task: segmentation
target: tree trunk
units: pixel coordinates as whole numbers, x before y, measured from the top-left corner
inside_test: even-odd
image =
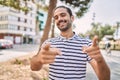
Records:
[[[36,20],[36,25],[35,30],[37,37],[39,34],[40,29],[39,25],[40,23],[38,15],[39,15],[39,6],[40,5],[36,4],[37,8],[37,12],[35,13],[37,13]]]
[[[41,46],[43,42],[47,39],[48,39],[48,37],[51,27],[52,17],[53,11],[56,6],[57,2],[57,0],[50,0],[49,4],[48,15],[45,27],[43,33],[43,35],[40,42],[40,46]]]
[[[53,21],[51,33],[51,38],[55,37],[54,32],[55,26]]]

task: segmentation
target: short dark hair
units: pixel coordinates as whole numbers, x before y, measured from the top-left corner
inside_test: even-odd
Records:
[[[72,16],[73,16],[71,9],[65,6],[59,6],[55,8],[54,11],[59,8],[65,8],[71,17]]]

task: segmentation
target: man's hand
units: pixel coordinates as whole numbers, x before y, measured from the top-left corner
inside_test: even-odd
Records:
[[[93,41],[91,46],[87,47],[83,47],[83,52],[88,54],[92,59],[94,59],[98,62],[100,62],[103,58],[100,51],[98,44],[98,36],[94,36]]]
[[[56,55],[60,55],[60,50],[56,48],[50,48],[50,44],[48,43],[44,45],[43,45],[39,53],[38,52],[38,56],[37,56],[41,63],[44,64],[48,64],[53,63],[56,57]]]

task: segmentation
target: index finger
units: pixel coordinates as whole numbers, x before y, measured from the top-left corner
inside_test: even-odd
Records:
[[[49,50],[50,46],[50,43],[46,43],[45,45],[44,43],[43,49],[45,50]]]
[[[95,46],[93,47],[98,46],[98,36],[94,36],[93,41],[92,47],[93,46]]]

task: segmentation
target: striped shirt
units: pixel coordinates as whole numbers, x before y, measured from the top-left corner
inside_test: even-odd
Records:
[[[61,55],[57,55],[54,63],[50,64],[49,67],[49,80],[85,80],[86,76],[86,63],[90,61],[91,59],[88,55],[82,52],[82,47],[85,46],[90,46],[91,44],[91,40],[90,40],[83,38],[82,38],[75,34],[72,38],[67,39],[61,36],[55,38],[49,39],[45,42],[49,42],[51,43],[51,47],[55,47],[60,49],[61,51]]]

